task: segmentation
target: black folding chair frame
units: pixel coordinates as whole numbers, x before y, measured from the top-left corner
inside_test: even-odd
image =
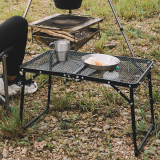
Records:
[[[7,68],[6,59],[8,56],[7,52],[8,52],[13,49],[13,46],[10,46],[10,47],[4,50],[0,55],[0,61],[2,61],[3,71],[3,77],[4,85],[5,99],[1,94],[0,97],[0,104],[1,102],[4,106],[4,108],[7,108],[9,105],[8,89],[8,85],[7,72]]]

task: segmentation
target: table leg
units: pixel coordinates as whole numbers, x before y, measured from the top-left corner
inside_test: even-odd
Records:
[[[49,74],[49,78],[48,91],[48,100],[46,108],[36,117],[25,125],[24,128],[25,129],[34,122],[40,118],[40,116],[41,116],[49,110],[50,99],[51,85],[51,77]],[[25,80],[25,74],[23,71],[23,78],[22,83],[23,85],[21,94],[21,98],[20,111],[20,117],[22,123],[23,117],[23,111],[24,97],[24,88],[25,84],[24,86]]]
[[[149,95],[150,99],[151,111],[151,120],[153,126],[154,124],[154,116],[153,107],[153,103],[152,90],[151,77],[151,72],[149,72],[147,76],[149,85]]]
[[[22,123],[23,117],[23,110],[24,98],[24,94],[25,80],[25,72],[23,72],[23,73],[22,77],[23,75],[22,80],[22,86],[23,84],[21,92],[21,98],[20,111],[20,119]]]
[[[131,104],[130,102],[131,106],[131,113],[132,123],[133,137],[135,152],[135,156],[138,156],[138,152],[136,140],[136,130],[135,119],[134,104],[134,98],[133,94],[134,96],[133,92],[133,88],[130,88],[130,98]]]
[[[49,108],[50,101],[50,97],[51,87],[51,75],[49,75],[49,79],[48,90],[48,105],[47,103],[48,107]]]
[[[143,139],[140,145],[138,146],[140,147],[137,147],[136,132],[135,118],[134,105],[134,95],[133,88],[130,88],[130,99],[123,94],[116,86],[112,85],[111,86],[126,100],[130,103],[131,107],[131,113],[132,125],[133,135],[133,139],[135,151],[135,156],[139,156],[138,155],[139,152],[146,140],[149,136],[151,132],[154,128],[154,119],[153,104],[152,92],[151,77],[151,72],[149,72],[147,76],[148,79],[149,89],[150,104],[151,110],[151,124],[149,129],[147,133]]]
[[[142,141],[143,142],[139,145],[138,150],[139,151],[142,147],[146,140],[149,136],[151,132],[154,128],[154,120],[153,105],[152,91],[151,78],[151,72],[149,72],[147,76],[148,79],[149,89],[150,105],[151,109],[151,124],[149,129],[146,135]],[[136,154],[136,153],[134,154],[137,156],[138,156],[138,152],[137,155]]]

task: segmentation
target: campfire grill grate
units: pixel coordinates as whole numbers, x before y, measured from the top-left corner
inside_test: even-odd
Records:
[[[39,23],[36,24],[39,26],[43,26],[52,27],[63,28],[67,29],[69,28],[76,27],[83,24],[84,23],[89,21],[93,19],[94,18],[88,17],[79,16],[71,15],[62,15],[64,14],[57,16],[50,19],[48,19]]]

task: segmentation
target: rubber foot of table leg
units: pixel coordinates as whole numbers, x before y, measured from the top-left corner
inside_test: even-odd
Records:
[[[138,157],[138,152],[139,151],[135,150],[135,156]]]

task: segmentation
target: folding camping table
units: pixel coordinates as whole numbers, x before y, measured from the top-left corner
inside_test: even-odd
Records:
[[[21,65],[20,69],[23,73],[23,80],[22,84],[23,84],[21,95],[20,116],[22,122],[23,116],[24,90],[25,78],[25,72],[35,73],[34,75],[29,81],[33,79],[40,74],[49,75],[48,94],[48,101],[45,110],[23,127],[26,128],[35,121],[49,109],[50,100],[51,80],[51,76],[56,76],[70,78],[75,81],[83,81],[83,80],[107,84],[111,85],[126,101],[130,103],[131,107],[131,114],[133,134],[133,139],[135,150],[135,155],[138,156],[138,153],[144,143],[152,130],[154,129],[153,101],[152,95],[151,74],[151,69],[153,66],[153,61],[145,59],[140,59],[121,56],[115,56],[121,61],[118,65],[119,69],[114,71],[109,71],[119,74],[118,80],[114,80],[111,76],[106,78],[104,76],[108,71],[102,71],[94,70],[86,66],[81,59],[84,55],[91,54],[89,53],[70,51],[69,53],[69,57],[68,61],[62,62],[57,61],[56,55],[54,50],[49,50],[29,61]],[[135,114],[134,109],[134,93],[133,89],[139,87],[146,77],[148,78],[150,103],[151,113],[151,125],[147,133],[139,147],[137,147],[136,138]],[[117,87],[119,86],[129,88],[130,92],[130,96],[129,98]]]

